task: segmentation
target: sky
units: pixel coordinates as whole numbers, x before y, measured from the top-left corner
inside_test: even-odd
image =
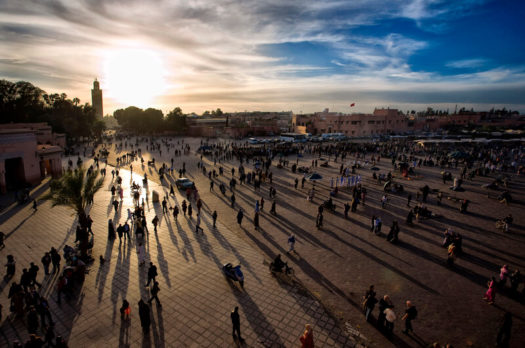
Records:
[[[0,0],[0,78],[12,81],[28,81],[50,93],[65,93],[90,104],[93,79],[98,78],[104,94],[104,114],[111,114],[114,110],[132,105],[144,108],[155,107],[166,112],[178,106],[188,113],[220,108],[228,112],[249,110],[308,112],[320,111],[326,108],[341,112],[372,112],[374,108],[387,107],[408,110],[423,110],[427,107],[453,111],[456,106],[485,110],[504,106],[525,113],[525,4],[522,0],[316,0],[45,0]]]

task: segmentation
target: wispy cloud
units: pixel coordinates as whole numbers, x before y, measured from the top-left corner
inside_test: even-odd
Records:
[[[484,66],[487,62],[487,60],[482,58],[474,58],[472,59],[467,59],[452,61],[447,63],[446,66],[452,68],[460,69],[471,68],[478,68]]]
[[[454,69],[477,68],[473,74],[442,75],[431,65],[414,69],[413,58],[434,47],[428,35],[412,35],[393,26],[385,33],[382,23],[397,20],[411,21],[421,28],[448,22],[448,17],[457,18],[484,2],[472,0],[455,3],[439,0],[356,0],[352,1],[336,0],[319,1],[309,0],[249,0],[243,1],[221,0],[208,1],[160,0],[149,2],[137,0],[47,0],[5,0],[0,3],[0,75],[11,80],[29,80],[49,91],[65,91],[88,102],[91,81],[98,76],[104,89],[104,60],[108,53],[134,45],[153,51],[162,58],[165,71],[166,95],[158,97],[154,106],[165,110],[176,105],[198,112],[206,108],[222,106],[229,109],[288,107],[316,110],[325,104],[346,105],[347,99],[376,100],[407,102],[409,94],[420,95],[421,101],[428,100],[432,90],[505,90],[525,85],[515,77],[524,75],[523,67],[501,65],[484,58],[470,58],[446,60],[438,65]],[[260,47],[276,45],[286,46],[295,43],[312,43],[318,51],[262,52]],[[124,106],[107,97],[105,110]],[[508,102],[518,103],[514,93]]]

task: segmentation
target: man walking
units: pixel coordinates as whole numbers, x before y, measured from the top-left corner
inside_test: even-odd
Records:
[[[200,229],[202,233],[203,231],[204,230],[200,227],[201,221],[201,216],[200,211],[198,214],[197,212],[196,228],[196,232],[199,232]]]
[[[60,255],[54,247],[52,247],[50,252],[52,264],[53,264],[53,268],[52,272],[54,273],[58,271],[60,268],[61,257]]]
[[[231,199],[231,207],[234,208],[235,204],[235,199],[236,201],[235,195],[233,192],[230,199]]]
[[[153,217],[152,223],[154,226],[154,232],[157,232],[157,228],[159,221],[158,217],[156,214],[154,218]]]
[[[216,222],[218,214],[217,213],[215,209],[212,215],[213,223],[213,228],[216,228]]]
[[[151,281],[153,280],[154,284],[156,281],[156,276],[158,275],[157,270],[157,268],[151,261],[150,264],[148,271],[148,280],[146,285],[144,286],[148,287],[149,286]]]
[[[158,307],[162,307],[159,299],[158,298],[158,292],[160,291],[159,284],[157,281],[155,281],[153,286],[150,290],[150,292],[152,296],[148,301],[148,303],[150,303],[155,299],[158,306]]]
[[[167,213],[168,211],[167,206],[167,202],[165,198],[164,198],[162,202],[163,214]]]
[[[41,261],[44,267],[44,269],[45,275],[49,275],[49,266],[51,263],[52,262],[50,253],[48,252],[46,252],[42,258]]]
[[[237,332],[237,335],[240,341],[243,341],[243,338],[241,337],[240,328],[240,317],[238,311],[238,307],[237,305],[231,313],[232,329],[232,335],[235,339]]]
[[[402,332],[406,334],[413,333],[413,330],[411,322],[412,320],[416,319],[417,315],[417,311],[416,306],[412,305],[411,301],[406,301],[406,308],[404,316],[402,318],[405,322],[405,328]]]
[[[237,221],[240,226],[242,223],[242,222],[244,215],[242,209],[239,209],[239,211],[237,215]]]
[[[270,213],[274,215],[276,215],[276,203],[275,198],[272,202]]]
[[[126,238],[127,235],[128,241],[131,241],[130,235],[129,231],[130,233],[130,227],[127,221],[126,221],[123,227],[124,237]]]

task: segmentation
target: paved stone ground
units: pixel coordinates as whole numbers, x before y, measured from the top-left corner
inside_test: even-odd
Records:
[[[217,189],[212,193],[208,192],[209,180],[195,170],[198,156],[184,158],[192,180],[195,180],[209,206],[218,210],[220,220],[261,250],[269,258],[286,251],[286,241],[291,230],[296,234],[299,257],[289,257],[299,278],[340,320],[341,325],[348,324],[359,331],[372,346],[423,346],[436,341],[449,342],[456,346],[485,346],[494,343],[499,322],[504,312],[509,311],[514,314],[513,343],[518,345],[525,340],[524,327],[523,305],[504,294],[498,294],[496,306],[490,306],[481,300],[490,276],[499,274],[499,268],[506,263],[512,269],[525,267],[524,203],[522,199],[525,186],[524,178],[512,176],[511,194],[521,202],[507,207],[488,197],[481,185],[490,182],[493,178],[478,178],[463,184],[467,191],[455,194],[441,181],[440,168],[422,167],[414,180],[397,179],[413,196],[415,205],[416,191],[427,182],[431,188],[442,190],[453,198],[469,198],[471,202],[468,214],[459,214],[459,203],[445,198],[441,207],[437,206],[435,194],[429,197],[428,207],[441,217],[407,226],[404,221],[407,214],[406,195],[390,195],[390,201],[386,209],[379,208],[383,189],[372,180],[372,171],[365,169],[359,171],[369,192],[367,202],[345,222],[342,212],[342,205],[350,196],[344,190],[336,200],[338,207],[336,214],[325,212],[325,227],[318,231],[315,227],[315,217],[318,204],[328,197],[330,176],[336,177],[341,163],[332,163],[330,168],[317,168],[326,179],[316,186],[320,189],[313,205],[305,200],[308,187],[296,191],[293,187],[294,174],[288,168],[280,169],[273,167],[274,185],[277,191],[277,218],[263,212],[260,221],[262,233],[236,227],[235,214],[229,207],[229,191],[225,197]],[[402,316],[404,303],[408,298],[418,307],[419,317],[414,323],[416,335],[409,337],[402,334],[403,321],[397,320],[394,338],[389,341],[371,325],[365,322],[360,310],[361,298],[370,284],[375,284],[378,295],[389,294],[394,302],[398,316]],[[446,250],[441,247],[443,232],[448,226],[463,235],[465,255],[458,259],[453,270],[445,266]],[[236,194],[237,202],[248,213],[245,221],[251,222],[255,200],[263,196],[266,201],[265,210],[269,210],[268,182],[257,193],[250,187],[239,186]],[[511,233],[503,234],[495,229],[493,222],[511,212],[516,219]],[[393,219],[400,221],[400,243],[393,245],[384,240]],[[374,213],[383,219],[383,237],[378,237],[369,232],[370,218]],[[218,179],[228,186],[232,166],[238,168],[239,162],[223,163],[227,175]],[[383,159],[378,165],[383,173],[391,169],[390,159]],[[308,155],[299,159],[299,165],[311,165],[311,159]],[[201,139],[187,139],[195,150]],[[163,152],[163,159],[167,164],[171,156]],[[214,164],[205,159],[207,169]],[[447,169],[456,175],[460,169]]]
[[[89,212],[94,221],[95,245],[92,253],[97,259],[91,267],[83,286],[77,290],[78,297],[57,305],[55,288],[56,276],[40,277],[43,284],[43,294],[49,298],[53,317],[57,320],[56,332],[68,338],[70,347],[138,347],[225,347],[235,345],[230,333],[231,325],[229,314],[235,305],[240,305],[241,331],[247,347],[296,347],[305,323],[314,324],[316,343],[320,346],[352,346],[351,342],[317,301],[299,287],[272,277],[259,251],[242,240],[236,231],[231,230],[221,222],[213,230],[208,206],[204,208],[203,233],[194,233],[195,214],[192,220],[183,216],[175,223],[172,216],[164,216],[157,234],[152,227],[146,241],[147,259],[158,265],[162,307],[152,306],[152,331],[150,336],[143,336],[140,327],[137,303],[140,298],[146,299],[150,296],[145,285],[147,278],[147,268],[138,266],[136,241],[107,242],[107,219],[112,218],[117,222],[127,219],[126,209],[134,204],[129,194],[130,172],[122,171],[125,192],[124,207],[115,214],[110,203],[111,174],[106,177],[103,188],[95,197],[95,203]],[[66,244],[73,245],[75,219],[65,207],[51,207],[49,202],[42,202],[35,214],[29,205],[21,209],[13,207],[16,211],[1,227],[8,235],[5,248],[0,251],[0,257],[3,261],[9,252],[17,259],[17,281],[23,267],[35,260],[40,266],[40,258],[52,245],[61,249]],[[1,327],[0,346],[6,346],[15,339],[27,340],[27,331],[22,320],[4,319]],[[221,265],[227,262],[241,262],[245,275],[245,291],[241,290],[238,285],[229,283],[222,274]],[[123,297],[132,305],[132,318],[129,325],[121,321],[119,310]],[[7,294],[10,285],[4,281],[0,286],[0,301],[6,314],[9,305]],[[162,216],[162,207],[149,201],[146,206],[148,223],[155,215]],[[149,191],[143,190],[143,197],[152,190],[163,191],[162,187],[150,180]],[[170,199],[170,205],[181,202],[182,197],[178,194]],[[102,254],[107,261],[102,267],[98,260]],[[133,180],[139,182],[141,178],[134,174]]]
[[[487,197],[481,187],[490,178],[479,178],[464,184],[466,191],[455,196],[472,200],[468,214],[459,214],[458,203],[444,199],[442,207],[437,207],[435,196],[430,196],[428,207],[441,217],[416,223],[412,228],[403,224],[407,213],[406,195],[393,195],[386,209],[379,208],[382,187],[371,181],[372,172],[367,169],[360,170],[369,193],[366,204],[344,221],[341,204],[350,196],[343,189],[336,201],[338,208],[335,214],[325,212],[325,226],[321,231],[314,228],[317,205],[328,196],[329,178],[338,174],[339,163],[317,170],[327,179],[317,185],[319,189],[314,205],[304,200],[309,187],[297,190],[293,188],[294,174],[288,169],[272,168],[277,196],[278,218],[262,212],[260,224],[262,231],[256,232],[251,224],[255,199],[266,199],[265,212],[270,209],[267,182],[257,194],[252,187],[237,186],[237,202],[247,213],[242,228],[237,225],[234,212],[229,206],[229,197],[216,192],[208,192],[209,182],[196,168],[198,156],[175,157],[177,170],[185,160],[190,179],[195,180],[205,203],[203,221],[206,225],[204,235],[193,233],[192,222],[180,218],[180,226],[164,221],[157,238],[152,232],[148,240],[148,256],[160,266],[162,312],[154,307],[153,336],[143,342],[138,323],[136,304],[140,296],[146,297],[146,289],[139,285],[144,282],[145,270],[139,271],[134,246],[107,245],[105,236],[96,238],[95,255],[104,254],[110,262],[100,269],[97,262],[86,279],[80,299],[58,309],[53,303],[53,311],[63,318],[57,331],[67,334],[80,345],[95,342],[100,345],[115,346],[119,344],[169,346],[178,341],[183,346],[228,346],[232,345],[228,314],[235,303],[240,303],[242,327],[248,346],[263,346],[262,340],[270,346],[296,346],[304,323],[310,320],[316,327],[317,346],[352,346],[338,327],[363,335],[370,346],[423,346],[434,341],[449,342],[457,346],[493,346],[499,320],[506,310],[514,314],[512,346],[518,347],[525,339],[523,306],[505,294],[498,294],[495,306],[490,306],[481,300],[490,276],[498,273],[502,264],[521,269],[525,268],[523,202],[506,207]],[[0,259],[13,247],[20,267],[40,258],[43,251],[72,239],[73,218],[67,210],[57,207],[49,212],[46,202],[33,217],[27,206],[2,225],[4,231],[14,231],[7,240],[8,248],[0,251]],[[403,323],[398,319],[391,342],[364,320],[359,308],[364,290],[371,284],[375,284],[378,295],[390,294],[400,318],[405,299],[413,300],[420,314],[414,324],[416,336],[408,337],[400,333]],[[298,255],[288,257],[299,279],[314,296],[339,319],[338,324],[330,319],[320,305],[302,292],[271,277],[262,261],[286,250],[286,241],[291,230],[296,234]],[[463,234],[465,254],[451,270],[445,266],[446,250],[441,248],[442,232],[448,226]],[[246,278],[246,294],[227,283],[220,273],[220,265],[233,259],[242,262]],[[109,178],[105,191],[97,195],[92,213],[95,221],[95,233],[105,235],[107,218],[113,215],[108,204]],[[415,181],[401,181],[412,194],[426,183],[435,188],[450,192],[442,183],[438,168],[421,168]],[[129,328],[121,325],[117,312],[123,295],[132,303],[135,315]],[[505,236],[494,228],[494,221],[509,213],[515,216],[515,227]],[[394,218],[401,223],[400,244],[392,245],[384,240],[384,235]],[[372,213],[383,219],[383,239],[368,232]],[[22,324],[4,322],[2,328],[5,336],[26,335]],[[523,178],[512,177],[512,196],[522,198],[525,184]],[[210,214],[216,208],[220,217],[217,231],[209,230]],[[153,180],[159,180],[151,169],[134,162],[134,170],[142,175],[144,169]],[[228,174],[218,179],[227,185],[231,166],[238,167],[238,162],[222,164]],[[379,165],[383,173],[390,169],[390,161],[385,158]],[[167,163],[171,157],[164,149],[162,158],[155,154],[156,159]],[[148,222],[159,207],[148,206]],[[309,165],[311,157],[299,158],[300,164]],[[187,139],[195,150],[200,139]],[[89,310],[102,305],[102,310]],[[1,284],[3,294],[7,285]],[[33,235],[45,236],[36,240]]]

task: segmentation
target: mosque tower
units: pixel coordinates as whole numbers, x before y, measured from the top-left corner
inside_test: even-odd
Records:
[[[96,115],[98,119],[102,119],[103,117],[103,100],[102,91],[100,88],[99,83],[96,78],[93,84],[93,89],[91,90],[92,98],[92,106],[95,110]]]

